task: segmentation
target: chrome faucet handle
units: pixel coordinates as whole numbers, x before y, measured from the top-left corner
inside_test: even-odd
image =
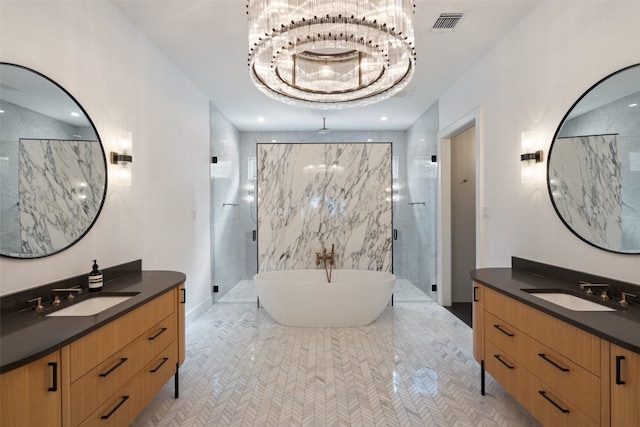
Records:
[[[61,300],[59,295],[54,295],[54,300],[52,301],[52,305],[55,307],[59,306],[61,304]]]
[[[42,297],[37,297],[35,298],[27,301],[30,302],[37,302],[36,307],[35,305],[34,309],[36,312],[41,312],[44,308],[44,306],[42,304]]]
[[[635,298],[639,297],[637,295],[622,291],[621,294],[622,297],[621,298],[620,304],[624,307],[628,306],[629,302],[627,301],[627,297]]]

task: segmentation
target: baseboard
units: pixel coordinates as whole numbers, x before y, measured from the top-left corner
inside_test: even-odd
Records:
[[[211,307],[212,303],[212,297],[210,296],[200,304],[186,314],[185,319],[185,327],[189,327],[198,318],[202,315]]]

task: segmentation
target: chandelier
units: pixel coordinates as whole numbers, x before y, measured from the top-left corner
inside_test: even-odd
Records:
[[[414,74],[416,57],[413,24],[414,0],[248,0],[247,9],[249,24],[249,53],[248,62],[251,78],[256,87],[268,96],[285,103],[312,108],[333,109],[367,105],[391,97],[407,85]]]

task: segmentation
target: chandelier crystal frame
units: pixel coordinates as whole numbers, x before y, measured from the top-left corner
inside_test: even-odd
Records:
[[[278,101],[299,106],[323,109],[337,109],[366,105],[391,97],[406,86],[414,75],[416,58],[413,24],[414,0],[248,0],[249,42],[250,49],[248,59],[251,79],[259,90]]]

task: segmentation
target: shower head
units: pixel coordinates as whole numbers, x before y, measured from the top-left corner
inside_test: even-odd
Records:
[[[326,119],[327,118],[323,117],[323,127],[317,130],[317,133],[320,134],[327,134],[331,132],[331,129],[327,128],[326,125]]]

